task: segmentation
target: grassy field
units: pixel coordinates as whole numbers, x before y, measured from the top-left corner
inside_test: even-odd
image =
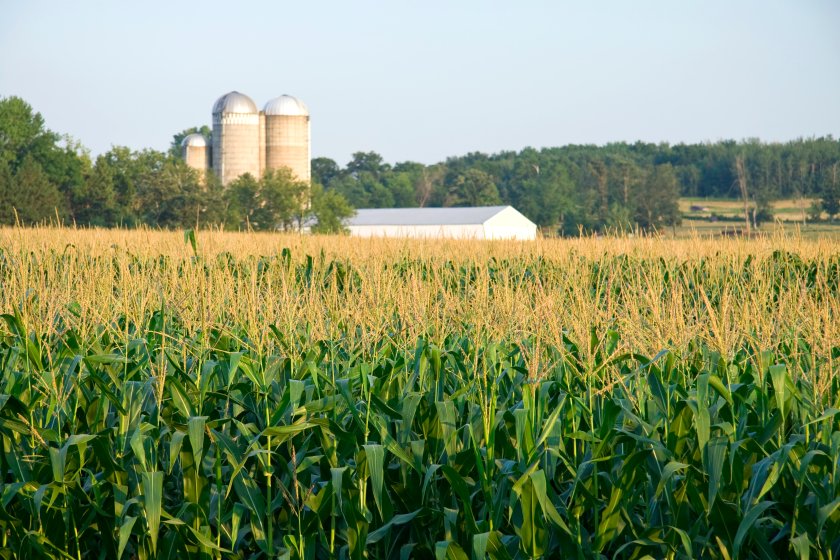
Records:
[[[743,203],[736,199],[681,198],[679,205],[684,222],[675,231],[677,237],[686,238],[694,235],[709,236],[720,236],[744,229],[743,220]],[[772,202],[774,222],[762,225],[758,230],[759,235],[772,235],[780,233],[815,239],[822,238],[840,240],[840,223],[832,224],[825,221],[814,222],[807,217],[814,199],[783,199]],[[823,213],[822,218],[827,219]]]
[[[79,558],[709,558],[838,558],[840,547],[840,256],[834,241],[775,233],[756,239],[665,238],[541,240],[533,243],[380,240],[208,232],[41,230],[0,229],[0,434],[3,444],[0,487],[0,557]]]
[[[680,211],[686,214],[695,214],[701,217],[708,217],[714,214],[722,217],[743,218],[743,201],[736,199],[722,199],[692,198],[680,198]],[[808,210],[815,201],[814,199],[802,198],[804,199],[783,199],[772,202],[772,210],[775,217],[782,221],[799,222],[806,221]],[[691,207],[699,207],[703,210],[692,210]]]

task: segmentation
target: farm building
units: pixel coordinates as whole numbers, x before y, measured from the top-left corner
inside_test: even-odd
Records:
[[[213,127],[211,140],[198,133],[186,136],[182,143],[183,157],[189,166],[202,172],[212,169],[225,186],[246,172],[259,178],[265,171],[288,167],[299,180],[309,182],[311,177],[310,158],[310,118],[307,106],[295,97],[285,95],[269,100],[260,112],[251,97],[233,90],[219,98],[212,108]]]
[[[388,237],[478,239],[503,239],[532,240],[536,238],[537,225],[527,218],[511,206],[491,206],[487,207],[411,208],[359,209],[354,217],[350,218],[346,223],[351,235],[365,237]]]

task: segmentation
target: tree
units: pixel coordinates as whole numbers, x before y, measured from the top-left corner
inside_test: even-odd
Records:
[[[292,171],[288,167],[274,170],[268,170],[259,181],[249,174],[244,174],[228,185],[225,195],[227,206],[227,224],[234,228],[270,231],[278,229],[290,230],[299,227],[305,218],[309,204],[307,183],[294,178]]]
[[[394,166],[393,172],[409,178],[414,192],[412,203],[405,206],[416,206],[420,207],[441,205],[445,196],[444,187],[444,179],[446,172],[445,165],[439,164],[427,166],[416,162],[403,162]]]
[[[0,159],[0,225],[14,225],[16,219],[14,203],[15,189],[14,177],[7,161]]]
[[[57,188],[51,183],[41,167],[32,156],[27,155],[23,160],[12,180],[11,192],[7,191],[8,200],[4,201],[4,205],[11,206],[17,213],[18,218],[22,224],[33,224],[56,218],[62,219],[66,214],[66,202]]]
[[[225,191],[226,211],[225,221],[227,226],[236,229],[250,229],[255,228],[254,212],[260,207],[259,190],[260,186],[258,180],[247,172],[230,183]]]
[[[135,171],[134,184],[136,188],[135,196],[137,215],[143,223],[154,226],[175,228],[193,226],[201,222],[202,214],[206,209],[203,200],[204,191],[199,173],[186,165],[184,161],[167,154],[153,150],[145,150],[135,155]]]
[[[72,205],[73,220],[79,224],[103,227],[116,226],[120,214],[117,205],[117,199],[114,184],[114,173],[104,156],[99,156],[95,164],[85,180],[72,194]]]
[[[412,207],[416,205],[415,198],[415,191],[411,175],[406,172],[399,172],[391,171],[386,174],[384,184],[385,188],[389,191],[393,202],[393,207]]]
[[[821,209],[828,215],[829,219],[833,221],[835,216],[840,213],[840,181],[838,181],[838,166],[840,163],[835,163],[824,174],[831,177],[823,181],[820,202]]]
[[[13,174],[17,174],[26,159],[30,159],[30,169],[26,171],[27,181],[32,170],[31,163],[37,163],[39,170],[39,181],[43,178],[60,192],[62,198],[67,199],[56,207],[63,212],[67,210],[67,200],[72,199],[72,191],[80,187],[84,182],[84,175],[90,164],[89,159],[79,144],[68,137],[62,137],[46,128],[42,116],[36,112],[24,101],[18,97],[0,98],[0,160],[4,161]],[[49,209],[51,217],[55,216],[53,209]]]
[[[6,162],[14,174],[26,155],[33,151],[37,153],[46,151],[58,141],[59,137],[45,128],[43,117],[32,109],[25,101],[18,97],[0,98],[0,159]]]
[[[340,193],[332,189],[325,189],[317,183],[312,185],[312,200],[311,213],[316,222],[311,228],[312,233],[345,233],[347,229],[342,221],[353,216],[355,211]]]
[[[342,171],[338,164],[332,159],[324,157],[319,157],[311,160],[311,175],[313,184],[319,184],[325,187],[329,187],[332,181],[340,176]]]
[[[259,194],[260,206],[255,213],[255,220],[261,225],[261,229],[273,230],[277,229],[290,230],[300,228],[306,211],[310,204],[308,183],[296,179],[291,169],[283,167],[278,169],[266,171],[259,183]]]
[[[679,207],[679,193],[676,176],[671,164],[655,165],[644,181],[640,182],[640,188],[636,191],[634,219],[642,229],[658,228],[667,225],[675,225],[680,222]]]
[[[351,161],[347,164],[346,168],[347,172],[356,177],[363,172],[369,173],[378,181],[383,173],[391,168],[384,163],[382,156],[375,152],[355,152]]]
[[[487,206],[501,203],[501,199],[492,177],[487,173],[478,169],[469,169],[450,178],[445,206]]]

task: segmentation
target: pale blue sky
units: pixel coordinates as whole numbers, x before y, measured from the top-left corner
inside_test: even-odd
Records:
[[[312,117],[313,156],[327,156],[344,165],[355,151],[377,151],[389,162],[409,160],[431,163],[473,151],[493,152],[579,143],[602,144],[613,141],[694,142],[755,137],[782,142],[802,136],[840,135],[840,2],[833,0],[579,1],[431,1],[233,2],[0,0],[0,96],[19,95],[45,116],[49,128],[73,136],[97,155],[114,145],[165,150],[173,134],[191,125],[210,124],[212,102],[230,89],[249,94],[260,107],[272,97],[288,92],[308,104]]]

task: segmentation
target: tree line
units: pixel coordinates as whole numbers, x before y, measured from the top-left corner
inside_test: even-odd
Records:
[[[773,219],[772,201],[782,198],[813,199],[812,219],[840,214],[840,141],[830,137],[799,139],[784,143],[763,143],[756,139],[696,144],[611,143],[605,146],[581,145],[503,152],[496,154],[472,153],[429,166],[407,161],[390,166],[376,152],[356,153],[344,168],[329,158],[315,158],[312,163],[313,180],[342,194],[354,207],[401,207],[511,204],[547,231],[564,234],[620,228],[656,228],[680,223],[679,197],[740,199],[745,194],[755,222]]]
[[[82,225],[135,227],[141,225],[170,228],[218,225],[233,229],[294,229],[307,224],[317,231],[338,231],[354,208],[447,206],[512,205],[549,233],[573,234],[619,228],[659,228],[680,223],[679,197],[744,198],[756,222],[772,218],[772,201],[781,198],[815,199],[812,216],[834,218],[840,211],[840,140],[829,137],[800,139],[784,143],[764,143],[756,139],[690,144],[612,143],[604,146],[584,145],[502,152],[495,154],[472,153],[430,165],[407,161],[389,165],[375,152],[356,152],[345,166],[323,157],[313,159],[311,192],[285,170],[270,172],[262,177],[243,176],[223,189],[211,172],[205,176],[187,166],[180,156],[180,140],[192,131],[210,132],[206,126],[176,133],[168,152],[115,147],[93,159],[80,144],[47,129],[41,116],[19,97],[0,98],[0,224],[35,223],[52,220]]]

